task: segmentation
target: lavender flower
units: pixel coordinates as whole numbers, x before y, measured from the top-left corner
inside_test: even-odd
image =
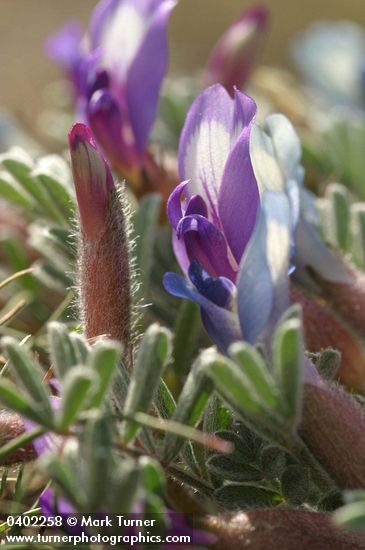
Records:
[[[164,276],[164,286],[172,294],[195,301],[201,306],[203,323],[212,339],[224,352],[234,340],[244,339],[252,343],[261,340],[268,345],[276,322],[289,305],[289,271],[295,283],[312,284],[310,272],[337,283],[347,281],[349,276],[347,268],[326,246],[319,237],[315,209],[310,194],[304,190],[300,142],[290,122],[281,115],[270,115],[262,128],[254,121],[256,106],[252,99],[236,90],[233,99],[220,84],[203,92],[192,105],[181,138],[179,153],[180,176],[183,181],[172,194],[168,203],[168,216],[173,229],[173,243],[176,256],[185,275],[194,286],[178,275],[169,273]],[[348,349],[349,335],[340,326],[337,331]],[[324,334],[316,340],[316,351],[328,345]],[[305,311],[312,315],[314,309],[306,306]],[[349,350],[358,357],[358,348]]]
[[[161,83],[167,67],[166,27],[171,12],[177,0],[103,0],[96,7],[91,20],[89,39],[90,46],[86,48],[79,29],[72,22],[45,43],[47,54],[65,68],[77,94],[78,118],[88,123],[110,163],[125,176],[133,180],[145,161],[148,139],[156,114]]]
[[[241,90],[246,85],[251,74],[256,65],[266,35],[268,23],[268,10],[263,6],[256,6],[244,11],[240,16],[228,29],[221,37],[215,46],[210,56],[205,73],[205,81],[209,84],[220,82],[231,95],[235,86]]]
[[[69,79],[73,85],[73,89],[76,99],[83,94],[84,87],[82,69],[83,61],[87,53],[85,42],[83,40],[83,31],[81,26],[75,21],[69,21],[56,33],[47,39],[45,46],[46,52],[49,57],[57,62],[64,70]]]
[[[181,138],[179,153],[180,175],[184,182],[175,189],[168,202],[168,215],[174,231],[174,248],[181,267],[193,284],[194,288],[178,275],[169,273],[164,276],[164,287],[174,295],[193,300],[201,306],[204,325],[212,338],[224,352],[233,341],[244,338],[254,343],[268,325],[272,324],[288,305],[288,266],[291,218],[288,198],[283,192],[266,191],[260,207],[259,191],[251,162],[249,144],[256,108],[254,101],[237,90],[233,99],[222,86],[216,85],[203,92],[191,107]],[[184,195],[185,199],[183,207],[180,200]]]

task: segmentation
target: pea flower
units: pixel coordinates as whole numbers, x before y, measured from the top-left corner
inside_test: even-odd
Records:
[[[266,36],[269,16],[267,9],[263,6],[254,6],[249,9],[244,11],[232,24],[221,37],[213,49],[207,64],[205,75],[205,80],[208,84],[221,83],[227,90],[232,95],[235,86],[241,90],[246,85],[251,74],[256,65]]]
[[[192,105],[182,134],[179,151],[180,176],[183,181],[172,193],[167,206],[168,216],[173,229],[173,247],[186,278],[168,272],[164,278],[165,289],[175,296],[192,300],[201,306],[203,324],[212,339],[224,353],[233,341],[244,339],[251,343],[261,342],[270,347],[270,341],[276,322],[292,301],[302,305],[306,341],[310,351],[318,351],[328,346],[339,347],[343,356],[339,376],[349,387],[363,390],[365,382],[365,357],[360,345],[342,322],[334,318],[330,310],[317,302],[318,280],[322,279],[333,285],[347,284],[350,276],[347,266],[325,245],[318,233],[316,213],[312,197],[304,188],[300,141],[289,121],[281,115],[270,115],[262,128],[255,123],[256,105],[252,99],[236,90],[233,99],[221,85],[215,85],[202,93]]]
[[[255,342],[266,326],[272,324],[288,305],[287,291],[291,217],[289,201],[284,193],[268,191],[261,201],[250,155],[250,136],[257,108],[253,100],[236,89],[233,99],[221,85],[215,85],[203,92],[193,104],[189,112],[181,138],[179,152],[180,179],[186,180],[173,191],[168,203],[168,217],[173,228],[175,253],[183,270],[194,286],[177,274],[167,273],[164,278],[164,286],[172,294],[195,301],[201,306],[204,325],[211,337],[224,352],[233,341],[242,339],[242,333],[248,341]]]
[[[83,40],[79,27],[74,23],[69,24],[46,42],[46,50],[49,56],[56,60],[66,71],[73,84],[77,97],[78,119],[87,123],[110,163],[126,177],[133,181],[138,179],[140,170],[149,168],[149,159],[147,151],[148,139],[156,114],[161,83],[167,67],[167,46],[166,31],[168,20],[177,0],[102,0],[92,14],[89,36]]]

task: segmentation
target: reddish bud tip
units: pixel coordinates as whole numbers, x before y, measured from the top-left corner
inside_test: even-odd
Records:
[[[73,175],[77,199],[80,215],[80,219],[82,231],[86,238],[98,238],[104,229],[108,211],[109,199],[109,193],[114,187],[113,178],[110,169],[108,165],[97,148],[96,144],[90,131],[86,125],[78,123],[73,126],[69,135],[69,141]]]
[[[232,95],[234,86],[242,89],[247,82],[256,64],[261,51],[268,24],[269,16],[268,10],[263,6],[254,6],[245,12],[230,26],[217,43],[212,52],[207,65],[205,79],[209,85],[219,81],[227,90]]]

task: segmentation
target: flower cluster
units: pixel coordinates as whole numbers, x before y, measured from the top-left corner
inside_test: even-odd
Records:
[[[161,83],[167,68],[167,47],[166,28],[172,10],[176,4],[176,0],[103,0],[96,8],[91,19],[89,34],[84,38],[81,28],[75,23],[69,23],[60,31],[48,40],[46,47],[47,54],[64,67],[73,85],[77,106],[77,117],[80,122],[87,122],[110,163],[132,182],[139,179],[139,172],[148,162],[147,148],[149,136],[157,111]]]

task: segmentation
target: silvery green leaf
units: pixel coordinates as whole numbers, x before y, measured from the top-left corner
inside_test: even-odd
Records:
[[[250,430],[241,428],[235,432],[231,430],[219,430],[214,434],[218,437],[226,440],[232,443],[234,447],[233,451],[229,456],[233,461],[245,464],[254,464],[258,462],[260,446],[258,445],[257,438]]]
[[[49,400],[49,394],[47,387],[43,381],[43,374],[38,364],[33,359],[29,351],[24,348],[14,339],[10,337],[4,337],[2,342],[3,348],[11,364],[13,370],[17,376],[17,380],[23,387],[26,392],[31,398],[37,411],[42,418],[48,425],[52,425],[53,419],[53,412]]]
[[[365,267],[365,203],[353,203],[350,208],[350,215],[351,245],[351,249],[353,258],[357,265],[363,268]]]
[[[273,346],[273,361],[274,373],[281,396],[283,406],[282,409],[288,420],[294,423],[298,421],[301,412],[302,396],[302,383],[304,368],[304,349],[301,322],[297,319],[290,319],[279,324],[274,337]]]
[[[260,461],[262,469],[266,476],[270,479],[280,478],[284,471],[286,467],[286,457],[285,453],[282,448],[274,445],[266,445],[262,450],[260,456]]]
[[[110,420],[101,414],[95,414],[86,424],[82,436],[82,443],[80,449],[81,456],[85,462],[85,477],[84,481],[87,488],[87,495],[88,511],[94,512],[98,512],[102,509],[105,498],[110,490],[109,483],[112,478],[112,467],[113,463],[112,448],[113,443],[112,436],[112,428],[110,424]]]
[[[198,305],[188,300],[183,300],[179,308],[174,327],[173,352],[173,366],[174,370],[178,376],[184,376],[190,366],[191,359],[193,358],[199,338],[201,329],[201,322],[200,309]]]
[[[12,204],[25,208],[34,208],[35,204],[34,200],[17,182],[13,176],[3,169],[0,173],[0,196],[7,201]]]
[[[359,501],[348,504],[340,508],[334,512],[334,519],[337,524],[343,528],[347,529],[361,533],[365,533],[365,500]]]
[[[79,353],[77,348],[71,338],[67,327],[61,323],[57,322],[53,322],[48,325],[48,335],[51,358],[57,374],[57,378],[62,382],[70,369],[79,363]]]
[[[72,282],[71,277],[63,270],[57,268],[50,262],[46,260],[37,260],[33,265],[33,271],[32,273],[34,277],[48,288],[56,291],[62,293],[66,293],[67,288],[71,286]]]
[[[5,407],[42,426],[50,427],[50,418],[48,418],[39,411],[37,406],[25,397],[24,393],[21,393],[15,385],[1,379],[0,382],[0,401]]]
[[[105,399],[112,384],[114,375],[118,366],[118,360],[121,355],[121,347],[115,342],[107,341],[103,341],[96,344],[90,353],[87,362],[91,369],[98,374],[98,382],[95,388],[95,393],[92,395],[91,400],[88,406],[97,408],[101,406]]]
[[[344,252],[348,251],[349,245],[350,198],[347,190],[342,184],[333,183],[327,187],[326,193],[326,197],[328,197],[328,211],[327,215],[329,216],[328,225],[329,230],[328,234],[331,244]]]
[[[71,424],[75,422],[79,413],[83,408],[86,402],[92,387],[92,386],[97,384],[97,378],[95,372],[91,369],[84,366],[75,366],[65,374],[63,382],[62,395],[62,404],[61,409],[58,415],[57,422],[58,427],[61,431],[67,429]]]
[[[200,420],[207,402],[212,392],[212,384],[207,375],[211,362],[216,360],[216,352],[211,349],[202,352],[193,365],[184,385],[178,400],[175,411],[171,418],[174,421],[190,426],[196,426]],[[166,433],[161,451],[163,461],[169,462],[177,456],[185,442],[181,437],[171,433]]]
[[[54,481],[62,491],[67,500],[78,510],[83,506],[83,491],[75,491],[75,487],[77,486],[77,473],[68,460],[47,452],[46,454],[42,456],[39,462],[39,466],[42,470],[42,471],[48,475],[50,479]]]
[[[108,496],[109,509],[111,513],[127,514],[131,512],[138,494],[141,480],[143,473],[138,464],[128,458],[124,458],[122,463],[119,468],[113,476],[113,483]]]
[[[158,228],[158,220],[161,208],[161,195],[154,193],[143,198],[140,203],[134,222],[134,229],[137,236],[136,242],[135,255],[137,260],[137,264],[140,271],[140,276],[143,290],[147,292],[149,288],[152,267],[154,259],[154,244],[157,236]]]
[[[92,348],[90,346],[82,335],[75,332],[68,333],[69,334],[75,353],[77,361],[77,364],[86,364],[87,360]]]
[[[232,345],[229,350],[230,356],[241,369],[243,373],[251,383],[258,398],[260,399],[262,406],[269,409],[271,408],[275,409],[278,405],[278,392],[275,386],[275,383],[265,364],[263,359],[256,349],[248,344],[243,342],[237,342]]]
[[[31,172],[33,168],[33,161],[24,151],[18,148],[13,148],[7,153],[0,156],[0,161],[7,170],[24,189],[35,199],[37,208],[39,208],[51,219],[56,221],[62,225],[65,225],[65,219],[62,213],[42,184],[37,179],[32,176]]]
[[[171,334],[167,329],[161,328],[158,324],[153,324],[148,329],[140,342],[135,364],[131,377],[123,412],[127,416],[131,416],[137,412],[147,412],[152,402],[160,380],[162,373],[170,358],[171,350]],[[138,424],[132,422],[126,422],[123,426],[122,432],[124,439],[129,440],[138,432]]]
[[[241,413],[259,414],[262,410],[262,406],[255,396],[252,384],[242,372],[239,366],[222,356],[217,354],[212,356],[211,360],[207,365],[207,374],[212,380],[218,393],[236,412]]]
[[[222,480],[233,481],[238,482],[259,481],[263,479],[263,473],[257,468],[243,463],[235,462],[230,456],[220,455],[212,455],[207,462],[207,468],[210,474]]]

